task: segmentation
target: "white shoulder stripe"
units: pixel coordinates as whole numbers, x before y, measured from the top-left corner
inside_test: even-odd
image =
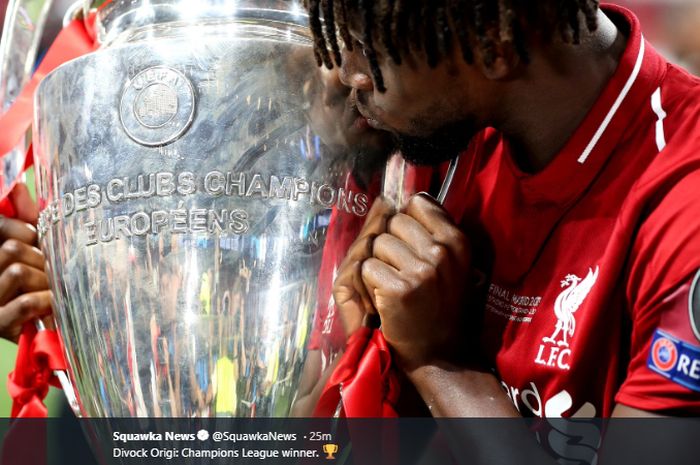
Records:
[[[667,115],[662,106],[661,95],[661,88],[659,87],[653,94],[651,98],[651,105],[653,110],[658,117],[656,124],[656,145],[660,153],[666,146],[666,141],[663,122]]]
[[[645,44],[644,37],[642,37],[638,58],[635,64],[633,71],[618,97],[595,134],[584,151],[578,159],[579,164],[584,164],[601,138],[610,123],[626,97],[639,74],[643,60],[645,51]]]

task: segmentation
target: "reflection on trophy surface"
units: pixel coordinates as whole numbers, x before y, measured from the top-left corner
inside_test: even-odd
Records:
[[[362,222],[373,200],[372,184],[384,159],[369,148],[382,146],[376,141],[365,146],[343,138],[354,137],[352,131],[338,134],[328,123],[328,83],[315,65],[305,17],[296,1],[136,1],[86,2],[85,15],[98,6],[95,32],[102,45],[98,51],[64,65],[44,79],[37,96],[35,150],[41,215],[39,227],[52,281],[57,320],[83,416],[287,416],[295,400],[317,304],[319,273],[330,219],[333,211]],[[345,94],[336,102],[341,116],[348,109]]]

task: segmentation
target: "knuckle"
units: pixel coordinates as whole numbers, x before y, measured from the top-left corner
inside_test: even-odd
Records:
[[[390,218],[387,223],[387,230],[391,233],[404,228],[406,223],[407,216],[403,213],[398,213]]]
[[[387,246],[389,241],[390,241],[391,236],[387,233],[383,233],[379,235],[373,240],[371,251],[372,249],[372,254],[374,254],[378,248],[382,248]]]
[[[9,275],[12,279],[20,281],[26,278],[28,270],[26,266],[20,263],[13,263],[6,270]]]
[[[18,297],[16,303],[17,313],[17,317],[26,317],[31,314],[37,305],[36,299],[30,295],[25,294]]]
[[[13,258],[18,257],[21,252],[21,244],[19,240],[13,239],[7,239],[0,247],[7,255]]]
[[[416,287],[423,287],[434,284],[438,279],[438,274],[437,267],[430,264],[424,264],[419,266],[417,272],[417,278]]]
[[[392,297],[397,298],[401,301],[406,301],[411,299],[414,293],[415,288],[410,282],[404,279],[400,279],[395,281],[389,289],[389,291]]]
[[[445,225],[441,232],[441,235],[444,242],[451,244],[456,246],[465,242],[465,237],[463,233],[456,226],[452,225]]]
[[[429,248],[429,253],[434,262],[439,264],[444,263],[449,259],[449,253],[447,247],[441,244],[434,244]]]

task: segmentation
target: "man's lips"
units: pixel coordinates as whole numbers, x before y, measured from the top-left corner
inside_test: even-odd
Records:
[[[360,94],[355,88],[351,93],[351,99],[352,103],[360,114],[367,122],[368,125],[373,128],[379,130],[387,131],[390,129],[381,122],[368,108],[365,101],[366,94]]]
[[[356,105],[358,111],[363,118],[366,119],[368,125],[375,129],[382,130],[388,130],[388,128],[384,125],[375,117],[374,117],[372,113],[358,101]]]

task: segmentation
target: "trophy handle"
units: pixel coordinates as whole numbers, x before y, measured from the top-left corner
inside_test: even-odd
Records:
[[[11,0],[8,5],[5,18],[2,37],[0,41],[0,115],[4,113],[15,101],[31,77],[36,59],[38,46],[40,42],[50,7],[54,0]],[[10,152],[0,154],[0,174],[0,195],[4,195],[23,171],[26,151],[28,146],[27,139],[22,139]]]
[[[451,160],[444,180],[443,181],[441,188],[436,198],[440,205],[444,205],[446,199],[451,187],[453,184],[454,176],[457,170],[459,163],[460,157],[458,156]]]
[[[67,401],[77,418],[82,417],[77,397],[73,386],[65,370],[54,370],[53,373],[58,379]],[[35,322],[35,326],[38,331],[45,331],[46,327],[41,319],[37,319]]]

